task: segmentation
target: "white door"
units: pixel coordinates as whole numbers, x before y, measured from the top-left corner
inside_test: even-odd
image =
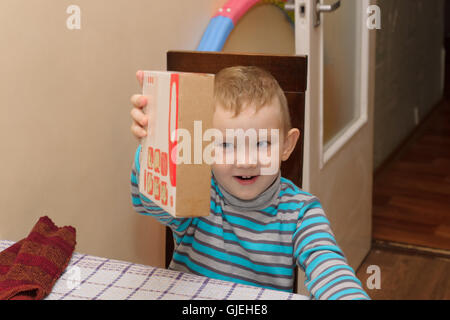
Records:
[[[366,25],[369,0],[295,0],[296,21],[295,26],[296,54],[308,56],[308,79],[306,97],[304,144],[303,189],[317,196],[321,201],[330,222],[338,243],[345,253],[350,265],[356,270],[370,249],[371,235],[373,128],[373,75],[374,31],[369,30]],[[305,293],[303,273],[299,271],[298,292]]]

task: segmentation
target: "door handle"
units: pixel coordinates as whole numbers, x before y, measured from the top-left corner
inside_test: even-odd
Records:
[[[316,7],[317,12],[331,12],[336,10],[340,7],[341,3],[341,1],[339,0],[335,2],[336,3],[326,5],[319,3],[317,3],[317,9]]]
[[[341,1],[339,0],[335,2],[332,4],[322,4],[321,5],[320,0],[314,0],[314,3],[316,8],[314,11],[314,27],[318,27],[319,26],[321,22],[320,15],[322,13],[332,12],[338,9],[341,5]]]

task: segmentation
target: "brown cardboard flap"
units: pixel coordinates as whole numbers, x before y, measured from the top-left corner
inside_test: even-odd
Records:
[[[194,132],[194,121],[201,121],[201,134],[212,127],[214,76],[210,75],[188,74],[180,74],[180,87],[179,128],[187,129],[191,134],[191,164],[182,164],[177,167],[177,216],[182,217],[206,216],[210,214],[211,166],[205,163],[202,157],[204,149],[208,142],[202,142],[200,158],[201,164],[195,164],[194,159],[195,145],[194,139],[204,139],[198,136],[198,132]]]

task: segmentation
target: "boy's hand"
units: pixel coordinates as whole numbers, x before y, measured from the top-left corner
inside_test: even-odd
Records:
[[[134,94],[131,98],[131,102],[133,107],[131,111],[131,116],[133,121],[131,127],[131,131],[134,136],[138,139],[144,138],[147,134],[146,127],[148,123],[148,116],[144,113],[143,109],[147,104],[147,98],[140,94]],[[143,73],[140,69],[136,74],[137,79],[141,88],[143,83]]]

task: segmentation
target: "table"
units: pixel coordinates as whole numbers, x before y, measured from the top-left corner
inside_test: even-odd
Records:
[[[55,284],[52,291],[45,299],[52,300],[158,300],[162,299],[167,300],[272,300],[309,300],[306,296],[223,281],[160,268],[88,255],[75,252],[72,257],[68,266]],[[0,252],[13,244],[15,242],[0,239]]]

